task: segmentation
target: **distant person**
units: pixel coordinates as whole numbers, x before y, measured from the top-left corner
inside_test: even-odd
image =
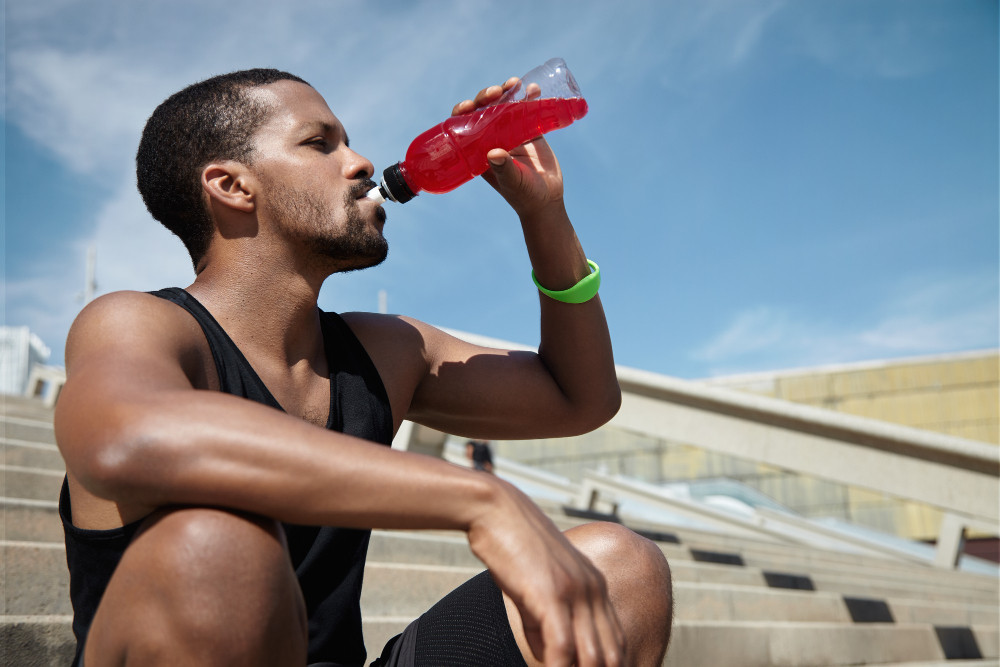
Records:
[[[266,666],[364,665],[368,658],[362,635],[361,584],[371,529],[460,529],[488,570],[455,590],[386,645],[376,665],[660,665],[671,623],[669,569],[656,545],[617,525],[594,523],[562,533],[525,495],[501,479],[388,446],[404,419],[471,438],[565,437],[595,429],[613,416],[621,403],[610,340],[599,297],[572,304],[541,296],[541,346],[538,354],[474,347],[410,317],[320,311],[316,302],[327,276],[376,265],[386,257],[385,210],[363,195],[373,187],[373,164],[350,148],[346,131],[317,91],[293,74],[255,69],[214,77],[174,94],[156,109],[146,125],[137,154],[137,182],[150,213],[184,241],[196,270],[189,287],[108,294],[85,306],[66,341],[67,382],[57,406],[54,428],[68,471],[60,498],[78,649],[74,665]],[[567,290],[591,272],[563,205],[563,183],[558,163],[544,139],[510,150],[492,149],[486,179],[517,213],[538,283],[554,290]],[[496,101],[514,79],[456,105],[453,114],[467,113]],[[364,75],[361,61],[350,64],[356,77]]]
[[[493,472],[493,464],[491,450],[489,443],[481,440],[468,440],[466,448],[466,454],[475,469],[491,473]]]

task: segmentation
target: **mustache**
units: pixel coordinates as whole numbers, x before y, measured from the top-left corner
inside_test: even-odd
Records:
[[[371,190],[377,187],[377,183],[370,178],[366,178],[361,180],[360,180],[351,187],[350,194],[351,198],[357,199],[363,196]]]

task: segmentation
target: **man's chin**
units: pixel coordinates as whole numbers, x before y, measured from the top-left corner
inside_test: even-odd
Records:
[[[349,259],[330,257],[334,260],[335,268],[333,273],[343,273],[371,268],[379,265],[386,260],[388,253],[388,245],[386,244],[377,250],[368,254],[359,254],[354,256]]]

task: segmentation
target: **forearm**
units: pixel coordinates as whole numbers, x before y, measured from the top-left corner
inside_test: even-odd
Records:
[[[581,304],[562,303],[540,293],[541,329],[540,356],[567,399],[584,407],[586,412],[602,415],[604,422],[616,412],[620,403],[620,397],[609,330],[599,295]],[[541,212],[521,218],[526,245],[536,278],[541,285],[552,290],[567,290],[590,273],[587,258],[563,206],[561,201]]]
[[[70,449],[69,467],[92,492],[126,506],[156,507],[179,504],[220,506],[251,512],[292,523],[354,527],[467,529],[475,513],[491,501],[489,480],[442,461],[403,452],[317,427],[273,409],[217,392],[184,390],[158,392],[142,399],[122,399],[86,428],[78,427],[74,435],[81,444]]]

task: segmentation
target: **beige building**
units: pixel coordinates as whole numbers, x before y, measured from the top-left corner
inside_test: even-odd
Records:
[[[596,470],[656,483],[697,482],[710,489],[712,479],[733,479],[808,517],[833,517],[912,539],[935,539],[942,519],[938,511],[916,503],[814,477],[793,473],[777,467],[671,441],[642,436],[608,425],[589,435],[555,441],[501,441],[494,444],[497,455],[580,481],[584,470]],[[989,443],[1000,444],[1000,352],[988,351],[763,373],[704,380],[704,384],[760,394],[769,397]]]
[[[910,359],[884,361],[709,379],[708,384],[733,388],[800,403],[1000,445],[1000,351],[985,351]]]

